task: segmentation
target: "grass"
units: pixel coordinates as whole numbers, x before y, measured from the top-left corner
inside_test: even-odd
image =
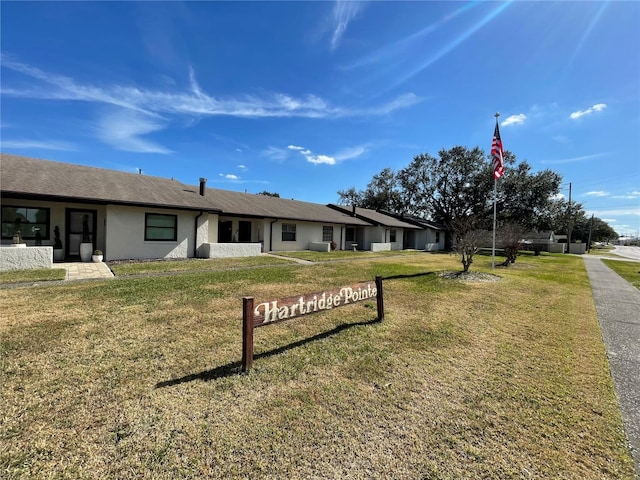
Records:
[[[231,269],[238,268],[258,267],[287,264],[292,263],[286,259],[264,255],[260,256],[241,258],[203,259],[175,259],[148,261],[120,261],[108,262],[109,266],[116,276],[126,276],[152,274],[157,273],[190,272]]]
[[[603,257],[618,258],[622,258],[616,254],[611,252],[616,247],[611,245],[592,245],[592,248],[586,254],[590,255],[594,255]]]
[[[604,263],[635,287],[640,289],[640,263],[631,261],[603,260]]]
[[[0,291],[2,381],[0,417],[0,470],[5,478],[168,478],[520,478],[633,479],[633,472],[583,261],[573,256],[522,256],[512,267],[489,270],[490,259],[479,257],[471,269],[500,276],[497,282],[449,281],[435,273],[460,269],[456,256],[424,255],[361,257],[349,261],[306,265],[290,264],[254,269],[215,271],[12,289]],[[241,351],[241,298],[249,295],[268,300],[371,279],[380,274],[384,280],[386,319],[375,324],[375,302],[366,302],[255,330],[255,366],[249,375],[237,375]]]
[[[329,252],[307,251],[273,252],[273,255],[279,255],[285,257],[295,258],[315,262],[321,262],[350,259],[350,260],[361,259],[369,259],[377,257],[382,257],[400,255],[423,255],[426,253],[421,251],[407,250],[381,251],[377,252],[344,250],[337,250]]]
[[[65,280],[66,276],[66,269],[53,268],[51,269],[19,270],[13,271],[0,272],[0,284],[6,284],[27,283],[53,281]]]

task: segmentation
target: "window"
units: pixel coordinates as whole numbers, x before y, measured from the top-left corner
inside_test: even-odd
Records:
[[[158,214],[146,213],[145,216],[145,241],[177,241],[177,215]]]
[[[323,242],[329,242],[333,241],[333,227],[331,226],[323,226],[323,230],[322,239]]]
[[[348,242],[353,242],[355,239],[355,229],[353,228],[347,227],[349,228],[346,228],[345,240]]]
[[[390,242],[392,243],[396,242],[396,231],[395,229],[391,229],[390,232]]]
[[[50,238],[49,229],[50,231],[50,209],[46,208],[35,207],[3,206],[1,210],[1,224],[2,238],[12,238],[14,234],[14,226],[18,220],[21,225],[21,235],[23,239],[36,239],[36,234],[39,233],[42,239],[47,240]]]
[[[282,241],[296,241],[296,224],[282,224]]]

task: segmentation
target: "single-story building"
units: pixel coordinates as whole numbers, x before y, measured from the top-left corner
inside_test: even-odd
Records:
[[[338,207],[261,195],[207,188],[206,179],[201,178],[198,186],[184,184],[176,180],[0,153],[0,182],[2,245],[11,244],[16,220],[21,220],[24,243],[53,246],[56,226],[67,261],[79,259],[83,236],[88,238],[92,248],[103,250],[105,260],[134,259],[242,256],[258,254],[262,251],[320,250],[357,248],[369,250],[383,244],[393,248],[414,248],[419,245],[409,238],[420,236],[425,228],[383,213],[359,208],[355,213],[347,207]]]
[[[356,243],[359,249],[368,250],[398,250],[405,249],[428,250],[442,250],[442,247],[426,249],[426,239],[431,228],[409,220],[400,215],[393,214],[385,211],[369,209],[354,206],[350,207],[330,204],[329,207],[365,221],[372,226],[365,228],[347,228],[347,240]]]
[[[559,236],[555,235],[553,231],[542,231],[538,232],[529,232],[525,234],[522,243],[525,249],[550,252],[553,253],[564,253],[566,244],[566,236],[564,236],[564,243],[559,242]]]
[[[415,235],[411,235],[407,236],[403,248],[408,249],[412,248],[417,250],[432,251],[440,251],[445,249],[447,232],[443,226],[431,221],[414,215],[400,214],[387,211],[381,211],[386,215],[392,216],[401,220],[418,226],[420,229],[415,231]]]

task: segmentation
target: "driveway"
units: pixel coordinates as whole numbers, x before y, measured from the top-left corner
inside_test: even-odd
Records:
[[[640,291],[609,268],[598,258],[591,257],[584,255],[584,261],[592,288],[595,305],[604,343],[628,441],[636,469],[636,478],[640,479]]]

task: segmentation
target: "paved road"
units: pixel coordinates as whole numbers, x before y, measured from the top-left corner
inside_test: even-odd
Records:
[[[640,480],[640,291],[609,268],[598,258],[589,257],[585,255],[584,260],[592,288],[598,317],[614,383],[628,440],[634,460],[636,471],[636,477]]]
[[[617,255],[631,259],[640,261],[640,247],[636,246],[617,246],[610,252]]]

